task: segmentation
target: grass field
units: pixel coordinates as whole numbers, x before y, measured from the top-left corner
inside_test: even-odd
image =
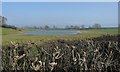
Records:
[[[16,29],[18,30],[4,28],[0,28],[2,31],[2,35],[1,33],[2,37],[2,44],[4,45],[5,44],[9,44],[11,40],[12,41],[19,42],[21,41],[30,42],[36,41],[34,42],[43,42],[48,40],[61,39],[67,39],[71,40],[80,39],[86,39],[87,38],[100,36],[106,34],[112,34],[110,35],[118,34],[118,29],[116,28],[102,29],[98,29],[84,30],[80,30],[81,34],[67,35],[33,35],[21,34],[20,32],[28,31],[33,30],[35,29]]]
[[[15,30],[3,28],[2,31],[3,33],[1,34],[2,38],[2,44],[3,42],[2,51],[2,61],[1,61],[3,68],[4,71],[12,70],[16,72],[17,71],[21,70],[25,72],[26,72],[26,70],[32,71],[47,72],[81,72],[79,71],[85,72],[90,70],[90,72],[103,71],[111,71],[109,72],[117,71],[119,72],[120,70],[120,60],[119,55],[120,57],[120,52],[118,38],[119,35],[115,35],[119,33],[118,32],[117,28],[105,29],[96,29],[84,30],[80,30],[81,34],[65,35],[32,35],[22,34],[19,32],[29,31],[34,29],[19,29]],[[15,41],[17,43],[11,43],[11,41]],[[90,38],[91,39],[86,39],[86,38]],[[6,44],[10,44],[11,45],[6,45]],[[108,34],[110,35],[105,35]],[[79,40],[82,39],[84,40]],[[50,40],[52,41],[47,41]]]

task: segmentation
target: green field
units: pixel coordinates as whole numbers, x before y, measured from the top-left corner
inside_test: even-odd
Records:
[[[67,41],[67,39],[71,40],[80,39],[84,39],[92,37],[95,37],[107,34],[114,35],[114,34],[118,34],[118,29],[117,28],[113,28],[101,29],[94,29],[84,30],[80,30],[81,34],[67,35],[34,35],[20,34],[20,32],[28,31],[32,30],[36,30],[34,29],[16,29],[18,30],[4,28],[0,28],[2,31],[2,35],[1,33],[2,37],[2,44],[4,45],[5,44],[9,44],[11,40],[12,41],[18,42],[22,41],[27,42],[35,42],[33,41],[38,42],[43,42],[48,40],[61,39],[66,39]]]

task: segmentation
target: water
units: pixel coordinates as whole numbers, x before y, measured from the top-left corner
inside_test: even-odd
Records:
[[[22,34],[79,34],[80,32],[79,31],[71,30],[36,30],[32,31],[25,32]]]

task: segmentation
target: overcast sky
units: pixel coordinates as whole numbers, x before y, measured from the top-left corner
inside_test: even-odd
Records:
[[[117,2],[3,2],[2,5],[2,15],[6,17],[8,19],[7,23],[13,25],[20,27],[29,26],[42,26],[47,25],[51,26],[51,27],[55,25],[55,26],[60,27],[65,27],[67,25],[79,25],[77,26],[85,25],[87,27],[92,25],[96,23],[98,23],[105,27],[110,26],[117,26],[118,24],[118,6]]]

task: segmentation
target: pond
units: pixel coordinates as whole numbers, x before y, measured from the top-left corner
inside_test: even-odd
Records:
[[[79,31],[71,30],[33,30],[35,31],[31,31],[23,32],[23,34],[36,34],[34,35],[39,34],[79,34],[80,32]]]

